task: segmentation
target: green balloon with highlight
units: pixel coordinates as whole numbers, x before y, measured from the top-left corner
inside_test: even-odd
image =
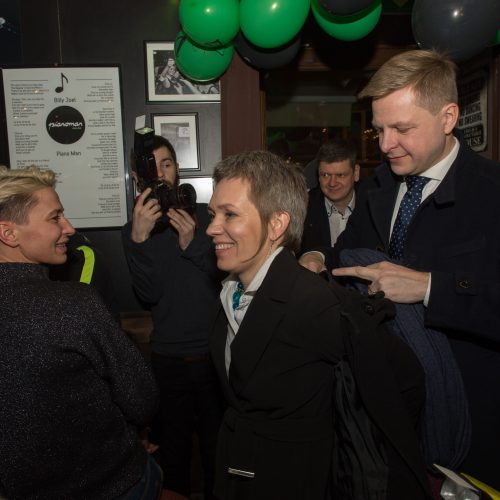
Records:
[[[286,44],[297,35],[305,23],[310,7],[310,0],[240,0],[240,23],[241,31],[249,42],[258,47],[269,49],[277,48]]]
[[[345,41],[354,41],[365,37],[375,28],[380,18],[382,11],[382,0],[376,0],[372,5],[365,9],[354,14],[346,16],[339,16],[333,15],[324,9],[318,2],[318,0],[312,0],[311,6],[314,17],[322,29],[331,36],[337,39]]]
[[[198,45],[210,48],[218,48],[223,47],[230,43],[236,36],[239,30],[239,4],[238,0],[181,0],[179,7],[179,18],[182,29],[191,40]]]

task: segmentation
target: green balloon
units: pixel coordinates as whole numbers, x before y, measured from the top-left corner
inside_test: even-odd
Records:
[[[370,33],[377,24],[380,18],[382,10],[382,0],[377,0],[370,6],[352,15],[344,16],[339,16],[333,15],[324,9],[318,2],[318,0],[312,0],[311,5],[313,14],[316,20],[323,30],[334,38],[345,41],[353,41],[361,39]]]
[[[240,22],[241,30],[247,39],[253,44],[258,47],[270,49],[279,47],[287,43],[298,34],[304,24],[308,14],[310,5],[310,0],[240,0]]]
[[[180,31],[176,38],[174,45],[174,51],[176,66],[182,74],[191,80],[199,82],[206,82],[214,80],[220,77],[226,70],[231,62],[233,54],[233,46],[229,45],[221,48],[209,49],[196,45],[187,37],[183,31]]]
[[[233,40],[239,31],[239,5],[238,0],[181,0],[179,8],[179,18],[183,30],[190,39],[198,45],[211,48],[217,48],[225,46]]]
[[[492,41],[491,45],[493,46],[499,44],[500,44],[500,29],[499,29],[496,34],[496,38]]]

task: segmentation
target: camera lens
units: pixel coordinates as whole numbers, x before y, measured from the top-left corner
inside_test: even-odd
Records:
[[[194,188],[191,184],[181,184],[178,188],[177,196],[178,200],[179,207],[190,207],[195,205],[197,197],[196,196],[196,192]]]

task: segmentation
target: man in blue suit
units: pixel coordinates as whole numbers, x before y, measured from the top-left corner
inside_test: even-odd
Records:
[[[380,250],[393,257],[376,264],[335,269],[333,275],[359,277],[370,283],[369,292],[383,291],[394,303],[423,304],[425,327],[441,332],[448,340],[461,376],[470,414],[471,436],[465,457],[457,468],[496,488],[500,488],[500,392],[497,388],[500,374],[500,165],[473,152],[454,130],[459,116],[455,64],[435,51],[414,50],[397,55],[384,64],[358,97],[372,99],[373,125],[379,135],[379,145],[387,160],[358,192],[355,212],[330,254],[336,266],[342,249],[366,248]],[[414,177],[425,177],[422,192],[408,203],[407,186]],[[320,253],[310,253],[302,257],[303,265],[317,271],[324,267]],[[401,232],[402,220],[409,225]],[[411,204],[417,211],[412,215]]]
[[[341,232],[345,229],[347,222],[355,207],[355,184],[360,178],[360,166],[356,162],[357,151],[352,142],[338,138],[324,144],[320,148],[316,157],[318,168],[316,174],[319,182],[319,186],[310,190],[307,213],[304,225],[304,231],[301,246],[301,253],[321,246],[333,246]]]

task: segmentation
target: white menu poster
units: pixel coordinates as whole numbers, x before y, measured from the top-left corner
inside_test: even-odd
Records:
[[[57,178],[56,187],[64,207],[66,216],[76,228],[116,227],[125,224],[127,217],[124,151],[119,67],[58,67],[54,68],[17,68],[2,69],[10,162],[10,168],[21,168],[33,165],[55,171]]]

